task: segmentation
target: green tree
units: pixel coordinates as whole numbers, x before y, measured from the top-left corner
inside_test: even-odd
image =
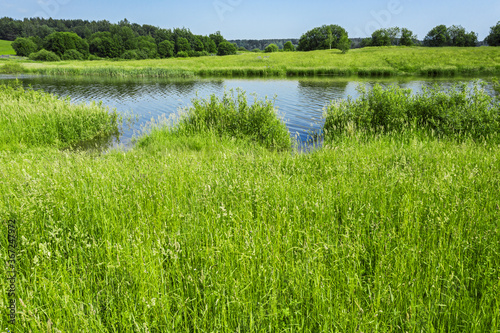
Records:
[[[278,46],[275,44],[271,44],[267,46],[264,51],[267,53],[278,52],[279,50]]]
[[[500,46],[500,20],[495,26],[491,27],[490,33],[486,38],[485,40],[486,42],[489,46]]]
[[[210,33],[209,38],[213,40],[217,48],[219,48],[220,43],[224,42],[226,41],[224,37],[221,35],[220,31],[215,32],[217,33],[211,34]]]
[[[110,32],[99,32],[92,35],[92,39],[90,41],[89,49],[91,54],[93,54],[103,58],[116,58],[120,57],[125,50],[121,42],[117,40],[119,38],[112,36]]]
[[[314,28],[303,34],[299,40],[299,42],[297,50],[302,51],[320,50],[321,49],[337,48],[337,44],[343,34],[347,35],[347,31],[343,28],[337,25],[323,25],[323,26]]]
[[[41,61],[61,61],[60,57],[52,51],[48,51],[44,49],[40,50],[40,51],[33,53],[30,54],[29,57],[30,60]]]
[[[237,54],[236,53],[236,48],[233,44],[226,41],[225,42],[221,42],[218,47],[218,53],[216,53],[220,56]]]
[[[293,51],[295,51],[295,48],[291,41],[287,41],[284,45],[283,50],[288,52]]]
[[[86,57],[88,57],[89,53],[89,44],[75,33],[71,32],[56,32],[46,37],[44,41],[45,50],[52,51],[60,57],[68,50],[75,49]]]
[[[158,51],[159,55],[163,58],[166,58],[173,57],[175,49],[175,47],[174,43],[168,40],[165,40],[158,44]]]
[[[185,38],[181,37],[177,39],[176,44],[176,53],[183,52],[187,52],[191,50],[191,47],[189,41]]]
[[[391,37],[387,29],[380,29],[373,32],[371,38],[371,46],[391,46]]]
[[[351,42],[348,37],[347,34],[342,35],[342,36],[337,44],[337,48],[342,51],[342,54],[344,54],[348,52],[350,50],[351,46]]]
[[[37,46],[31,39],[27,38],[18,37],[11,45],[12,47],[15,51],[17,56],[22,56],[26,57],[35,52],[39,49],[38,48]]]
[[[444,25],[440,25],[435,27],[430,31],[429,32],[424,39],[424,44],[425,46],[436,47],[441,47],[446,46],[450,44],[450,37],[449,32],[446,26]]]
[[[204,50],[211,54],[216,54],[217,52],[217,46],[215,42],[209,37],[208,36],[204,36],[203,39],[204,46]]]

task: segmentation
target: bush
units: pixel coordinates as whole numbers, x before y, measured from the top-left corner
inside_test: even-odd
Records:
[[[279,50],[278,46],[275,44],[271,44],[267,46],[264,51],[265,52],[267,53],[278,52]]]
[[[287,52],[295,51],[295,47],[292,43],[291,41],[287,41],[284,45],[283,50]]]
[[[58,56],[53,52],[43,49],[39,51],[34,53],[30,53],[29,58],[30,60],[39,61],[61,61],[60,57]]]
[[[350,100],[334,102],[327,107],[324,128],[325,135],[330,138],[355,130],[363,132],[401,132],[407,130],[421,130],[441,136],[460,137],[471,137],[475,139],[480,139],[497,134],[500,130],[500,103],[488,95],[477,82],[471,89],[465,83],[453,87],[445,91],[440,91],[438,86],[429,89],[423,88],[423,93],[418,95],[412,95],[411,90],[393,86],[385,90],[377,84],[371,91],[367,91],[365,87],[360,88],[361,96],[355,101]]]
[[[1,67],[0,68],[0,73],[7,74],[13,74],[24,73],[26,70],[23,66],[17,63],[7,63]]]
[[[36,52],[38,49],[37,45],[31,40],[27,38],[23,38],[19,37],[11,44],[12,47],[15,51],[17,56],[22,56],[27,57],[32,53]]]
[[[254,48],[252,51],[252,52],[259,53],[262,51],[258,48]]]
[[[177,53],[176,57],[181,58],[188,58],[189,56],[188,52],[184,51],[181,51]]]
[[[62,59],[65,60],[85,60],[85,58],[83,54],[74,49],[71,49],[64,52]]]
[[[137,50],[126,50],[120,57],[120,58],[128,60],[134,60],[139,59],[139,57],[137,53]]]
[[[236,48],[234,45],[234,44],[224,41],[225,42],[221,42],[218,47],[218,53],[216,53],[220,56],[228,55],[232,55],[236,54]]]
[[[175,47],[174,43],[168,40],[167,40],[160,42],[158,45],[158,52],[160,56],[160,57],[165,58],[173,57],[174,53]]]
[[[94,61],[98,60],[102,60],[104,59],[100,57],[92,54],[89,55],[89,60]]]
[[[485,40],[488,45],[491,46],[500,46],[500,20],[495,26],[491,27],[490,33]]]
[[[206,99],[194,99],[192,102],[193,106],[181,115],[180,121],[175,129],[178,133],[189,134],[212,131],[219,135],[251,140],[259,143],[268,148],[283,149],[289,149],[291,146],[291,138],[285,123],[277,117],[276,110],[272,101],[266,99],[262,101],[255,100],[250,107],[245,94],[242,90],[237,90],[237,96],[234,96],[234,92],[225,92],[222,98],[212,95]]]

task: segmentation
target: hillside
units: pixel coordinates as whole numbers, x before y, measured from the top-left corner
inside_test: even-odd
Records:
[[[0,55],[14,55],[16,54],[14,50],[11,45],[12,43],[13,42],[9,41],[0,40]]]

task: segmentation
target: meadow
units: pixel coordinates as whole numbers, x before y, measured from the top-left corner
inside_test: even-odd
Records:
[[[228,77],[275,76],[279,77],[288,76],[367,76],[371,77],[394,76],[419,76],[492,75],[500,73],[500,49],[493,47],[459,48],[451,47],[436,48],[419,47],[371,47],[351,50],[345,55],[338,50],[326,50],[306,52],[292,52],[258,53],[246,52],[236,55],[219,57],[213,56],[194,58],[183,58],[127,61],[123,60],[73,61],[45,63],[26,60],[5,60],[0,62],[14,61],[22,66],[20,72],[63,75],[143,76],[154,77],[190,77],[221,76]]]
[[[15,55],[16,53],[14,49],[13,49],[11,45],[13,43],[10,41],[0,40],[0,55]]]
[[[352,103],[366,103],[365,116],[371,122],[356,123],[356,117],[346,119],[346,127],[332,132],[333,120],[324,129],[336,135],[327,135],[321,147],[307,154],[298,152],[269,100],[249,105],[243,92],[196,101],[175,119],[163,119],[151,124],[150,133],[138,138],[133,150],[107,152],[63,150],[42,142],[37,145],[12,149],[0,149],[0,218],[3,234],[7,235],[7,219],[16,219],[18,231],[17,283],[18,311],[14,332],[265,332],[498,332],[500,328],[500,191],[500,145],[494,136],[482,136],[471,127],[461,132],[431,131],[413,120],[399,127],[384,128],[373,98],[383,98],[389,111],[386,115],[391,120],[406,97],[403,92],[392,90],[390,95],[377,90]],[[431,92],[424,98],[429,110],[437,110],[426,119],[441,116],[444,110],[462,109],[467,105],[481,115],[490,110],[486,125],[498,126],[499,104],[477,87],[480,98],[461,97],[459,89],[449,105]],[[1,284],[0,307],[7,308],[7,285]],[[336,120],[338,102],[328,107],[324,115]],[[1,259],[7,261],[7,237],[2,237]],[[346,114],[359,108],[357,104],[344,106]],[[29,135],[27,130],[19,135],[18,142]],[[0,266],[1,276],[6,276],[6,266]],[[2,311],[2,323],[8,319]]]

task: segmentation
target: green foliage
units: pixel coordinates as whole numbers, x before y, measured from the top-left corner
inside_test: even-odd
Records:
[[[13,43],[12,41],[12,47],[15,51],[17,56],[22,56],[26,57],[30,55],[32,53],[36,52],[38,49],[37,45],[31,40],[27,38],[18,37]]]
[[[326,49],[337,48],[338,42],[343,35],[347,35],[347,31],[343,28],[337,25],[323,25],[323,26],[315,28],[303,34],[299,40],[299,44],[297,50],[302,51],[306,51]]]
[[[182,114],[178,124],[173,127],[172,131],[181,134],[186,134],[190,135],[198,133],[212,132],[222,137],[235,138],[254,141],[269,149],[287,149],[291,148],[291,140],[290,135],[284,122],[278,118],[273,102],[269,100],[254,100],[250,106],[244,91],[238,90],[236,97],[233,91],[224,93],[224,96],[220,98],[214,95],[206,99],[194,99],[192,102],[193,106],[188,109]]]
[[[221,42],[218,46],[218,53],[217,53],[219,56],[232,55],[236,54],[236,48],[234,45],[234,44],[227,42]]]
[[[82,104],[78,105],[70,103],[69,99],[62,100],[52,95],[40,91],[26,90],[21,87],[16,87],[0,85],[0,150],[4,148],[11,149],[47,146],[66,147],[98,137],[118,133],[119,116],[115,111],[111,112],[99,104]]]
[[[174,56],[175,49],[175,45],[173,42],[166,40],[159,43],[158,48],[158,52],[161,58],[169,58]]]
[[[181,37],[177,39],[176,44],[176,51],[177,53],[182,52],[187,52],[191,50],[191,47],[188,40],[185,38]]]
[[[257,48],[255,48],[250,52],[258,53],[262,52],[262,50]]]
[[[290,52],[295,51],[295,46],[291,43],[293,42],[289,41],[285,43],[283,49],[286,52]]]
[[[264,51],[265,52],[267,53],[278,52],[279,50],[278,46],[274,44],[271,44],[267,46]]]
[[[218,49],[220,44],[224,42],[227,42],[223,36],[221,35],[220,31],[215,32],[217,33],[211,34],[210,33],[209,37],[214,43],[217,49]]]
[[[369,91],[362,87],[360,91],[362,95],[356,100],[350,100],[335,102],[328,106],[325,119],[324,131],[329,138],[344,134],[348,131],[357,131],[369,133],[378,132],[384,132],[423,131],[443,137],[470,138],[477,140],[482,140],[490,138],[499,139],[500,127],[500,102],[494,101],[477,82],[471,89],[465,83],[442,92],[438,86],[429,89],[423,88],[423,94],[411,95],[411,90],[392,86],[385,90],[381,86],[377,85]]]
[[[102,58],[115,58],[119,57],[124,53],[124,47],[108,32],[99,33],[93,34],[90,42],[89,49],[92,54]]]
[[[342,35],[342,36],[337,44],[337,48],[342,51],[342,54],[344,54],[348,52],[350,50],[351,46],[351,41],[349,40],[347,35]]]
[[[371,46],[391,46],[391,39],[386,29],[380,29],[373,32],[373,33],[371,37]]]
[[[176,57],[181,58],[187,58],[189,57],[189,53],[185,51],[181,51],[177,53],[176,56]]]
[[[62,58],[64,60],[86,60],[86,59],[83,54],[74,49],[68,49],[70,50],[66,50]]]
[[[84,57],[88,57],[89,53],[89,44],[84,40],[76,34],[71,32],[56,32],[46,37],[44,41],[44,45],[46,50],[51,51],[61,57],[67,50],[74,49],[84,55]]]
[[[473,47],[477,45],[477,34],[473,32],[467,33],[463,27],[459,26],[452,26],[447,28],[445,25],[439,25],[432,29],[427,35],[424,39],[424,45],[434,47],[452,46],[463,47]]]
[[[39,51],[34,53],[30,53],[29,58],[30,60],[39,61],[48,61],[50,62],[61,61],[61,59],[58,55],[53,52],[43,49]]]
[[[239,51],[243,52],[248,51],[245,47],[238,47],[238,51]]]
[[[489,46],[500,46],[500,20],[495,26],[491,27],[490,33],[486,38],[485,40],[486,42]]]
[[[414,33],[406,28],[402,28],[401,31],[401,37],[399,41],[399,44],[403,46],[414,46],[414,40],[417,40],[417,36],[413,34]]]

